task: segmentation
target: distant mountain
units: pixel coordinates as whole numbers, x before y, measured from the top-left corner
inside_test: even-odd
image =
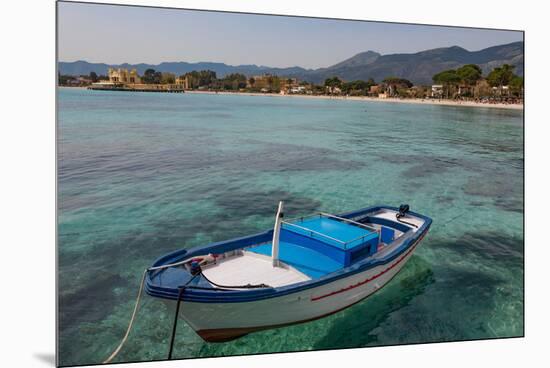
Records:
[[[433,75],[444,70],[457,68],[466,64],[476,64],[480,66],[486,76],[493,68],[506,63],[516,66],[515,73],[523,76],[523,42],[510,43],[512,44],[496,46],[473,52],[469,51],[457,46],[433,49],[411,54],[398,54],[380,55],[371,51],[359,54],[330,67],[308,72],[303,77],[313,82],[318,83],[331,76],[337,76],[346,80],[366,80],[371,77],[378,82],[387,77],[392,76],[409,79],[416,84],[431,84]]]
[[[370,50],[369,51],[363,52],[330,67],[324,69],[333,69],[348,68],[369,65],[376,61],[376,60],[382,55],[378,53]]]
[[[143,74],[147,69],[151,68],[157,71],[174,73],[178,76],[195,70],[214,70],[219,78],[228,74],[235,73],[240,73],[249,76],[267,73],[278,75],[300,74],[309,72],[308,70],[300,67],[281,68],[274,68],[265,66],[249,65],[243,65],[233,66],[222,63],[208,62],[189,63],[187,62],[165,62],[158,64],[130,64],[126,63],[120,64],[90,63],[86,61],[79,60],[74,62],[59,62],[59,73],[66,75],[87,75],[93,71],[99,75],[107,75],[109,67],[118,68],[137,69],[139,74]]]
[[[214,70],[220,78],[231,73],[241,73],[249,76],[267,73],[282,76],[294,77],[311,82],[320,83],[329,77],[336,76],[348,81],[360,79],[365,80],[372,78],[378,82],[391,76],[409,79],[416,84],[431,84],[433,75],[443,70],[457,68],[463,65],[472,63],[480,66],[486,76],[493,68],[506,63],[516,66],[515,73],[522,76],[524,72],[523,65],[524,58],[522,41],[508,44],[491,47],[481,50],[472,52],[457,46],[438,48],[410,54],[394,54],[382,55],[373,51],[363,52],[327,68],[307,69],[299,67],[283,68],[274,68],[266,66],[248,65],[231,66],[223,63],[205,62],[194,63],[180,62],[164,62],[157,65],[149,64],[130,64],[110,65],[102,63],[90,63],[85,61],[67,62],[59,62],[59,70],[61,74],[76,75],[84,75],[94,71],[98,74],[107,74],[108,67],[136,68],[141,75],[148,67],[163,72],[170,72],[179,75],[195,70]]]

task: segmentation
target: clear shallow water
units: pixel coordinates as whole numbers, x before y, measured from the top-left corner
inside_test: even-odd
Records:
[[[286,200],[286,213],[292,217],[323,210],[336,213],[378,204],[409,203],[414,210],[434,218],[430,232],[400,274],[380,292],[343,312],[309,323],[255,333],[225,344],[204,343],[185,323],[180,323],[174,357],[184,358],[518,336],[523,334],[523,116],[521,111],[332,100],[215,95],[131,93],[59,89],[59,348],[61,365],[101,363],[124,336],[143,271],[155,258],[172,250],[240,236],[271,228],[278,200]],[[116,362],[166,359],[174,307],[145,295],[132,333]]]

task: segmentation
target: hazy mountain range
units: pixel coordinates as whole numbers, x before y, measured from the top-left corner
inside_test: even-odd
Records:
[[[440,71],[457,68],[465,64],[476,64],[481,67],[485,75],[495,67],[506,63],[516,66],[515,73],[523,76],[523,63],[524,59],[523,42],[516,42],[492,47],[472,52],[457,46],[439,48],[408,54],[392,54],[382,55],[373,51],[363,52],[334,65],[325,68],[313,69],[307,69],[299,67],[281,68],[275,68],[266,66],[248,65],[231,66],[223,63],[207,62],[190,63],[186,62],[165,62],[158,64],[127,64],[111,65],[103,63],[90,63],[85,61],[65,62],[59,62],[59,70],[61,74],[74,75],[86,75],[93,71],[100,75],[106,75],[109,67],[136,68],[141,75],[148,67],[163,72],[169,72],[179,75],[195,70],[212,70],[216,72],[219,78],[231,73],[241,73],[249,76],[267,73],[282,76],[294,77],[311,82],[320,83],[329,77],[337,76],[347,81],[360,79],[365,80],[372,78],[378,82],[387,77],[391,76],[405,78],[416,84],[432,84],[432,76]]]

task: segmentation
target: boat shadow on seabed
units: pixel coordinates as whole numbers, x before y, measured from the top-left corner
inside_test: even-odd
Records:
[[[343,313],[336,315],[336,321],[331,323],[332,327],[327,331],[323,338],[315,343],[313,350],[341,348],[356,348],[376,343],[377,335],[371,333],[379,326],[393,313],[408,305],[412,299],[424,293],[427,287],[435,282],[434,274],[426,260],[414,255],[404,269],[397,275],[396,279],[370,298],[350,308]]]

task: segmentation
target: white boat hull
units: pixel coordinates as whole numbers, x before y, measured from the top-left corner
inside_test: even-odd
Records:
[[[386,285],[403,267],[410,258],[415,248],[422,239],[418,239],[404,254],[390,262],[338,280],[316,287],[281,296],[247,302],[231,302],[207,303],[186,301],[181,304],[180,315],[204,340],[212,342],[219,342],[233,339],[254,331],[310,321],[338,312],[364,299]]]

